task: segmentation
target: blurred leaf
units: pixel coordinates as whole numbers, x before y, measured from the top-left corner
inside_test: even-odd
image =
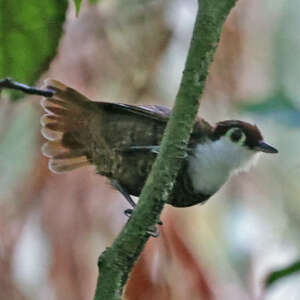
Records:
[[[82,1],[80,0],[74,0],[75,7],[76,11],[76,16],[78,16],[80,10],[81,4]]]
[[[300,110],[289,97],[288,97],[282,92],[280,91],[275,94],[269,97],[258,103],[245,102],[237,104],[237,108],[241,111],[245,113],[251,113],[257,115],[255,116],[260,116],[272,118],[276,122],[282,125],[290,127],[300,127]]]
[[[280,279],[286,278],[286,277],[294,274],[300,271],[300,260],[297,261],[287,267],[281,269],[273,272],[269,274],[265,282],[265,286],[268,288]]]
[[[35,121],[38,119],[39,112],[28,102],[24,102],[16,106],[12,115],[7,120],[3,114],[7,113],[1,102],[0,111],[4,113],[0,115],[0,127],[1,129],[6,127],[6,130],[0,132],[0,168],[1,172],[0,181],[0,199],[5,198],[15,189],[18,183],[29,174],[36,154],[38,150],[36,146],[37,144],[39,123]],[[10,102],[8,105],[12,105]]]
[[[281,10],[277,24],[277,28],[273,33],[272,46],[273,53],[270,53],[272,70],[270,74],[272,77],[273,85],[276,90],[273,95],[256,104],[250,103],[244,103],[238,107],[244,112],[271,118],[276,122],[289,127],[300,127],[300,108],[295,104],[299,103],[297,95],[299,95],[299,86],[298,82],[300,66],[299,61],[300,39],[296,38],[298,34],[298,29],[300,24],[299,13],[299,0],[292,0],[288,1],[284,1]]]
[[[0,78],[7,77],[11,77],[18,81],[32,85],[48,67],[50,62],[56,54],[57,47],[62,31],[62,26],[64,22],[68,1],[66,0],[54,0],[48,1],[32,0],[29,2],[26,0],[0,0],[0,22],[1,26],[0,33]],[[22,95],[14,93],[14,99]]]
[[[101,1],[99,0],[90,0],[88,1],[92,4],[94,4]]]
[[[299,15],[299,0],[290,0],[288,1],[283,1],[279,18],[277,22],[278,26],[274,32],[273,41],[273,54],[272,65],[274,73],[273,75],[274,79],[274,86],[278,87],[283,90],[289,91],[290,94],[294,94],[298,89],[298,80],[300,73],[299,55],[300,45],[300,39],[298,39],[300,22]]]

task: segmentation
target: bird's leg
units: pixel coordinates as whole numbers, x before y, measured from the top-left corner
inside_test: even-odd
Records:
[[[127,191],[121,186],[117,180],[113,179],[114,180],[111,180],[112,185],[121,193],[132,207],[134,209],[136,206],[136,204]],[[125,215],[128,216],[128,214],[126,212],[129,210],[125,210]],[[132,208],[131,211],[132,213]],[[130,212],[129,214],[131,214]]]
[[[112,185],[122,194],[132,207],[133,208],[126,209],[124,212],[125,215],[129,218],[131,217],[133,210],[136,206],[136,204],[127,191],[121,186],[117,180],[113,179],[114,180],[111,180]],[[159,236],[159,232],[157,228],[155,226],[154,228],[146,232],[153,237],[157,237]],[[163,225],[162,221],[159,221],[158,223],[159,225]]]

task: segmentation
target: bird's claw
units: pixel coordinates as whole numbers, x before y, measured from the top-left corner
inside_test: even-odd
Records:
[[[148,234],[153,237],[155,238],[159,236],[159,228],[158,230],[156,226],[154,226],[149,230],[147,231],[147,235]],[[128,216],[126,217],[131,218],[133,210],[129,208],[124,211],[125,216]],[[161,226],[162,224],[163,226],[163,222],[160,220],[157,224]]]
[[[129,218],[131,217],[133,210],[134,209],[126,209],[124,212],[125,216]]]
[[[148,234],[153,237],[155,238],[159,236],[160,235],[159,230],[156,226],[152,226],[152,227],[151,229],[147,231],[147,235]]]

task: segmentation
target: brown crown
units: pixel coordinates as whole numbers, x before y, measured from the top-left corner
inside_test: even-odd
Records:
[[[246,145],[250,148],[252,148],[258,145],[261,140],[262,142],[263,138],[261,133],[259,130],[256,125],[253,125],[249,123],[237,120],[225,120],[227,121],[222,121],[217,123],[215,128],[214,129],[212,138],[215,140],[219,139],[221,136],[225,135],[228,130],[232,128],[238,128],[242,130],[246,136],[246,138],[245,145]]]

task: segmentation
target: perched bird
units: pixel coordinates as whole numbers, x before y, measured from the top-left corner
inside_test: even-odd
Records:
[[[52,172],[59,173],[90,164],[95,165],[97,173],[107,177],[112,183],[127,199],[134,206],[130,195],[139,196],[159,149],[164,130],[171,112],[167,107],[156,105],[131,105],[118,103],[98,102],[90,101],[87,97],[57,81],[51,80],[46,83],[47,89],[53,91],[53,96],[42,99],[41,104],[46,113],[41,117],[42,134],[48,140],[42,147],[43,154],[49,158],[49,167]],[[230,120],[218,122],[214,127],[201,118],[197,118],[189,141],[187,155],[180,170],[172,193],[167,203],[177,207],[188,207],[205,201],[220,189],[231,174],[244,168],[251,163],[259,152],[272,153],[278,153],[276,149],[264,142],[262,135],[256,126],[242,121]]]

